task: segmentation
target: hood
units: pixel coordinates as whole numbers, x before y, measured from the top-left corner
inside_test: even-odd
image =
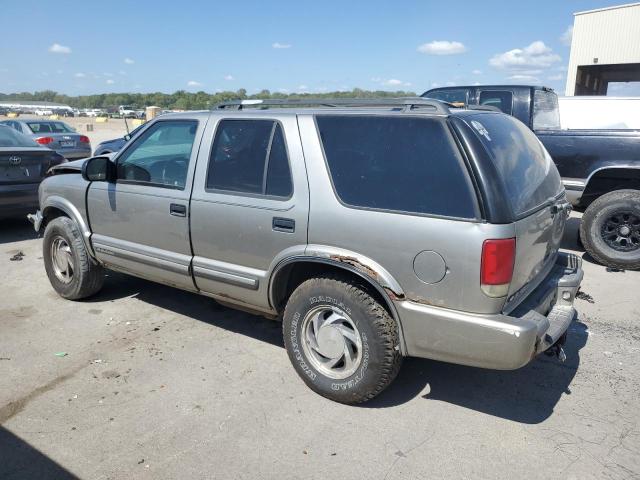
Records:
[[[80,173],[83,165],[88,158],[78,160],[66,162],[62,164],[52,167],[50,170],[52,174],[63,173],[61,172],[68,173],[75,172]]]

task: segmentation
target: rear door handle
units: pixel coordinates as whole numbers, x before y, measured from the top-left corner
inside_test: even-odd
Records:
[[[272,224],[272,230],[276,231],[288,233],[295,233],[295,220],[293,219],[277,217],[273,217]]]
[[[186,212],[187,210],[185,205],[177,204],[172,203],[171,205],[170,203],[170,214],[174,216],[185,217],[186,217]]]

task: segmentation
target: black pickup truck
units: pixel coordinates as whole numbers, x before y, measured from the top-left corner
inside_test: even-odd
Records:
[[[569,201],[578,209],[584,211],[580,227],[580,237],[586,250],[594,259],[607,266],[625,269],[640,269],[640,130],[561,130],[557,95],[551,88],[521,85],[484,85],[479,86],[453,86],[428,90],[422,96],[440,100],[455,104],[491,106],[517,118],[531,128],[546,148],[562,176]]]

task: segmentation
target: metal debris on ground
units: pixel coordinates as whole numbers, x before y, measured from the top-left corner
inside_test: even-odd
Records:
[[[64,357],[68,355],[68,353],[66,352],[58,352],[54,354],[55,356],[60,357]]]
[[[16,254],[11,257],[10,256],[10,261],[22,261],[22,260],[25,255],[22,251],[18,251]]]

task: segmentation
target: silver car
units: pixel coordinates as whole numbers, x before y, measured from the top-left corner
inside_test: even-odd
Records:
[[[284,343],[295,370],[311,389],[326,397],[345,404],[371,400],[393,381],[406,355],[494,369],[518,369],[545,351],[563,356],[562,346],[575,313],[573,303],[583,275],[579,257],[558,251],[570,208],[556,167],[532,132],[512,117],[491,111],[455,108],[434,100],[409,99],[357,101],[305,99],[268,105],[262,101],[234,102],[209,111],[165,115],[151,122],[117,154],[57,166],[40,187],[40,210],[31,217],[37,231],[44,229],[43,250],[45,269],[53,287],[62,297],[74,300],[91,296],[102,288],[105,267],[211,297],[226,305],[283,320]]]
[[[88,137],[78,133],[71,127],[67,124],[61,121],[29,119],[15,119],[11,120],[0,121],[0,123],[8,126],[30,137],[38,143],[55,151],[67,159],[74,159],[85,158],[91,156],[91,145]]]

